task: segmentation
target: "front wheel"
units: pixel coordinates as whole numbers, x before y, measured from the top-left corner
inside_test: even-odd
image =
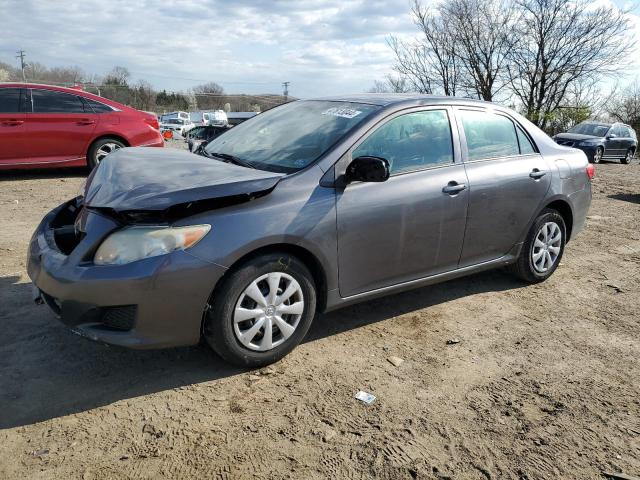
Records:
[[[529,231],[517,261],[511,267],[512,271],[521,279],[529,283],[536,283],[544,281],[552,275],[561,260],[566,242],[566,226],[563,218],[556,210],[545,209],[538,216]]]
[[[634,154],[634,153],[633,149],[628,149],[625,156],[622,160],[623,165],[624,164],[628,164],[632,161]]]
[[[245,367],[261,367],[280,360],[298,345],[306,334],[315,315],[316,303],[316,293],[313,277],[305,265],[298,259],[287,254],[269,254],[252,259],[231,273],[213,293],[211,306],[206,315],[203,331],[204,337],[213,350],[230,363]]]

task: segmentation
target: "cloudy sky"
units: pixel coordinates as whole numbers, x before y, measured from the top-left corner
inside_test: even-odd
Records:
[[[155,2],[140,0],[98,0],[66,1],[0,0],[0,61],[16,64],[15,53],[19,48],[27,51],[27,61],[36,61],[51,66],[77,65],[88,73],[103,75],[115,65],[127,66],[135,79],[146,79],[155,87],[170,90],[182,90],[207,81],[217,81],[230,93],[281,93],[283,81],[290,81],[290,95],[301,97],[363,91],[390,72],[393,58],[384,40],[390,35],[413,36],[416,32],[409,13],[411,0],[224,0],[167,0]]]

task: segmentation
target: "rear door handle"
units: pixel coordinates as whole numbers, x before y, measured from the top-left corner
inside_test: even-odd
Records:
[[[454,181],[450,181],[445,187],[443,187],[442,191],[450,195],[454,195],[466,189],[466,184],[462,183],[463,184],[460,184]]]
[[[95,121],[90,119],[83,119],[77,122],[80,125],[90,125],[95,124]]]
[[[24,120],[10,119],[2,122],[3,125],[10,126],[19,126],[23,124],[24,124]]]
[[[546,176],[546,171],[542,171],[536,168],[534,168],[529,175],[531,178],[536,179],[542,178],[545,174]]]

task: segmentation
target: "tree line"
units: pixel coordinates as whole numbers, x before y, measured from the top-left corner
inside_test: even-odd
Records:
[[[186,111],[223,109],[229,111],[262,111],[289,100],[282,96],[269,94],[259,95],[240,94],[242,95],[226,94],[221,86],[214,81],[195,86],[185,92],[170,92],[154,89],[150,83],[144,80],[133,81],[128,68],[116,66],[104,76],[90,75],[78,67],[55,67],[49,68],[37,62],[29,62],[25,69],[26,82],[42,83],[65,86],[82,85],[85,90],[138,109],[160,113],[181,110]],[[0,81],[22,81],[22,71],[0,61]]]
[[[414,40],[404,40],[394,36],[388,37],[388,43],[394,54],[394,74],[374,83],[372,91],[413,92],[467,97],[502,103],[518,110],[539,127],[551,133],[603,111],[618,119],[623,118],[639,128],[637,111],[630,117],[629,107],[634,106],[633,91],[603,93],[604,81],[625,72],[634,51],[634,40],[627,12],[612,6],[594,4],[589,0],[444,0],[435,7],[427,6],[420,0],[415,0],[410,13],[420,34]]]

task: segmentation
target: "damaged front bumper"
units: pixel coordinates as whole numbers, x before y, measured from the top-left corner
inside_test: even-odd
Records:
[[[100,243],[112,232],[121,227],[116,220],[96,212],[84,209],[79,198],[61,205],[45,216],[33,235],[29,247],[27,271],[34,285],[36,301],[47,304],[60,319],[77,334],[101,342],[134,348],[151,348],[190,345],[199,343],[203,314],[214,286],[224,273],[224,268],[197,258],[183,250],[122,265],[103,266],[93,264],[93,256]]]

